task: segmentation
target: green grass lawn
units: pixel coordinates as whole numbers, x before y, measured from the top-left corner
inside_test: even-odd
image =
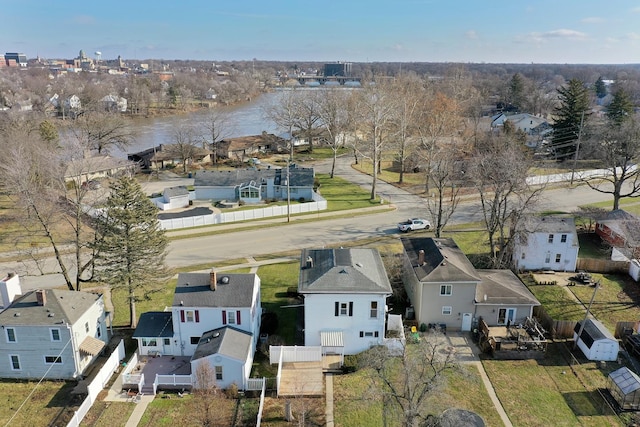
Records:
[[[261,296],[263,311],[276,313],[278,318],[278,329],[277,333],[286,345],[294,345],[297,308],[284,308],[289,305],[302,303],[298,299],[292,298],[287,295],[287,289],[294,286],[297,290],[299,270],[299,262],[295,261],[294,262],[269,265],[259,267],[258,274],[261,280]]]
[[[337,177],[332,178],[327,174],[319,174],[315,176],[320,185],[319,190],[321,196],[327,200],[328,211],[334,211],[363,208],[374,206],[380,204],[380,199],[370,200],[370,192],[363,189],[359,186],[341,178]]]
[[[0,386],[0,423],[4,426],[36,426],[65,425],[70,420],[71,412],[76,407],[71,403],[81,403],[81,401],[74,402],[73,398],[70,393],[75,386],[75,382],[55,381],[44,381],[40,383],[36,381],[23,381],[1,380]]]

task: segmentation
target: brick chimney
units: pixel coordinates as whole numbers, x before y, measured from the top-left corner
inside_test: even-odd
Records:
[[[215,270],[213,269],[211,269],[210,274],[210,288],[212,291],[216,291],[217,289],[217,274]]]
[[[35,291],[36,295],[37,302],[39,306],[45,306],[46,304],[46,291],[42,289],[40,289]]]
[[[419,266],[423,266],[425,263],[425,254],[424,250],[420,249],[418,253],[418,264]]]

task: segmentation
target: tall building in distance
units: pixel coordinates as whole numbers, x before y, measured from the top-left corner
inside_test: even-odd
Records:
[[[4,58],[6,66],[13,67],[27,67],[27,59],[25,53],[8,53],[10,52],[4,54]]]
[[[324,64],[324,77],[350,77],[352,72],[352,63],[348,62],[337,62],[331,63]]]

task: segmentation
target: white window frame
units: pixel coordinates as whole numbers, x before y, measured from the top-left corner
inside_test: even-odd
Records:
[[[226,312],[227,318],[227,324],[234,325],[237,323],[237,312],[235,311],[230,310]]]
[[[348,303],[344,302],[340,302],[339,305],[339,316],[348,316]]]
[[[562,262],[561,261],[561,254],[559,253],[557,254],[556,254],[555,258],[555,262],[558,263]]]
[[[548,237],[548,243],[551,244],[554,242],[554,234],[549,234]]]
[[[223,366],[219,365],[214,366],[215,376],[216,381],[223,381]]]
[[[370,318],[375,319],[373,318],[378,318],[378,301],[371,301],[370,304]]]
[[[20,356],[16,354],[9,354],[10,364],[11,370],[14,371],[21,371],[22,369],[21,367]],[[18,366],[17,369],[14,365],[14,357],[16,361]]]
[[[452,306],[442,306],[442,315],[451,315],[452,313]]]
[[[561,237],[561,241],[559,242],[563,243],[566,243],[568,238],[568,235],[566,234],[562,234]]]
[[[45,365],[62,364],[62,357],[60,356],[43,356]],[[52,361],[47,361],[47,358],[50,358],[54,360]]]
[[[15,328],[9,327],[8,326],[5,330],[5,335],[7,344],[8,343],[16,343],[17,341],[17,336]],[[13,335],[13,339],[10,339],[9,331],[10,332],[11,331]]]
[[[155,338],[142,338],[142,345],[146,347],[156,347],[157,345],[157,339]]]
[[[551,256],[550,252],[547,252],[545,256],[545,264],[549,264],[550,262]]]
[[[365,331],[364,333],[364,337],[369,338],[373,338],[374,336],[374,332],[369,332]]]
[[[452,294],[452,285],[450,284],[441,284],[440,287],[440,296],[451,296]]]
[[[50,328],[50,337],[52,342],[60,342],[61,340],[60,328]],[[55,338],[54,333],[57,333],[57,339]]]
[[[185,310],[185,322],[192,323],[196,322],[195,321],[195,310]]]

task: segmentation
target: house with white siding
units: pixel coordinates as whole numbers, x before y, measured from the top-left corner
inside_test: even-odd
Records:
[[[393,293],[381,258],[377,250],[364,248],[341,248],[339,249],[304,249],[301,254],[298,292],[304,297],[304,332],[305,346],[322,346],[324,354],[356,354],[376,345],[383,344],[385,336],[386,314],[386,300]]]
[[[103,295],[86,292],[48,289],[30,291],[16,298],[0,315],[0,378],[35,379],[43,378],[68,380],[80,377],[102,351],[108,342],[108,337]]]
[[[547,270],[571,272],[576,270],[579,247],[578,235],[573,217],[561,216],[530,216],[523,223],[523,229],[515,239],[513,254],[513,264],[517,270]]]

